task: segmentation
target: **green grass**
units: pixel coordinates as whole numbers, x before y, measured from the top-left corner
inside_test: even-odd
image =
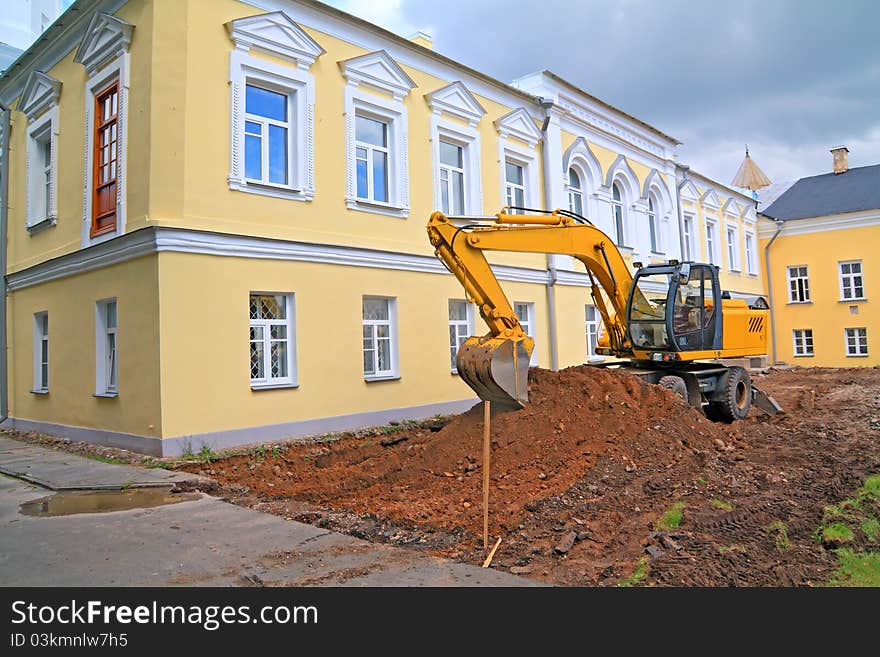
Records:
[[[82,455],[90,459],[100,462],[110,464],[124,465],[128,465],[129,462],[123,459],[119,459],[117,458],[104,456],[96,454],[91,454],[87,452],[83,452]]]
[[[684,501],[677,501],[665,512],[655,524],[655,528],[658,530],[667,530],[679,527],[683,519],[683,511],[686,505]]]
[[[710,504],[714,507],[718,509],[722,510],[726,512],[730,512],[734,510],[734,505],[727,501],[718,498],[714,498],[710,500]]]
[[[643,556],[637,564],[632,574],[618,583],[618,587],[632,587],[637,585],[647,577],[648,568],[647,559]]]
[[[776,520],[771,523],[768,528],[768,534],[773,537],[774,545],[778,551],[784,551],[790,548],[790,541],[786,525],[782,521]]]
[[[851,529],[843,523],[837,522],[826,526],[821,529],[821,539],[824,544],[833,545],[840,545],[844,543],[850,542],[854,539],[854,535]]]
[[[855,552],[847,548],[843,548],[835,551],[838,561],[838,568],[828,583],[831,586],[864,587],[880,587],[880,552]]]
[[[863,520],[860,526],[863,532],[870,541],[876,541],[880,540],[880,520],[874,517],[870,517]]]
[[[875,501],[880,502],[880,473],[867,478],[864,485],[858,490],[858,495],[873,498]]]

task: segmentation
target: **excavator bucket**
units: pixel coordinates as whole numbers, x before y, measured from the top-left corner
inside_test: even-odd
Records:
[[[531,353],[535,345],[530,338],[512,339],[483,337],[470,337],[459,348],[457,356],[457,367],[459,375],[477,394],[480,398],[498,405],[503,408],[522,408],[528,401],[528,371]]]

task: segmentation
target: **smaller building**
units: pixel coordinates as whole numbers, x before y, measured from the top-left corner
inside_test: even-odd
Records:
[[[876,365],[880,359],[880,304],[870,296],[880,289],[877,260],[880,249],[880,164],[849,169],[847,148],[842,146],[831,150],[834,157],[832,172],[800,179],[763,210],[760,234],[767,261],[769,293],[774,325],[771,357],[774,361],[807,366],[851,367]]]

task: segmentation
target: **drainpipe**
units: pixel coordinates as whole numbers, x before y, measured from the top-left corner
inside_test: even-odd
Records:
[[[783,227],[784,222],[774,219],[777,227],[775,233],[765,247],[765,274],[768,284],[768,299],[770,316],[771,340],[774,364],[778,361],[777,356],[776,329],[774,315],[774,306],[772,280],[770,274],[770,259],[769,252],[770,248],[779,236]]]
[[[681,204],[681,191],[683,187],[689,180],[687,176],[690,167],[687,165],[678,165],[678,169],[682,172],[682,180],[676,185],[677,216],[678,220],[680,249],[680,260],[684,261],[686,252],[684,239],[683,220],[683,214]]]
[[[555,286],[558,279],[558,275],[553,254],[546,254],[546,264],[548,275],[546,286],[548,305],[551,371],[557,371],[559,367],[557,335],[556,299]],[[549,100],[541,99],[541,105],[544,110],[544,120],[542,126],[542,154],[545,203],[552,204],[553,198],[552,172],[554,164],[554,159],[548,151],[548,137],[550,121],[550,115],[549,111],[555,104]],[[561,165],[561,161],[557,164]]]
[[[0,103],[0,143],[2,143],[2,157],[0,157],[0,287],[0,343],[0,424],[8,418],[8,385],[7,376],[8,372],[7,353],[7,288],[6,284],[7,262],[7,231],[9,152],[11,111],[5,106]]]

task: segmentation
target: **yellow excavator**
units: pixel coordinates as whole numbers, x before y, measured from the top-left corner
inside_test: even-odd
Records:
[[[618,359],[602,366],[619,368],[674,391],[694,407],[702,408],[710,420],[729,422],[744,418],[753,404],[771,415],[782,410],[770,396],[755,387],[744,367],[723,365],[719,360],[762,355],[767,353],[768,307],[760,296],[751,305],[720,290],[717,265],[672,260],[645,266],[634,262],[635,276],[612,239],[580,215],[563,210],[545,211],[506,207],[489,223],[466,223],[467,218],[452,220],[441,212],[432,213],[426,229],[437,256],[464,287],[468,300],[476,304],[489,329],[488,335],[469,337],[460,347],[457,357],[458,374],[483,399],[508,408],[522,408],[528,401],[528,369],[535,342],[525,332],[485,256],[486,251],[522,252],[569,255],[583,263],[589,276],[593,302],[602,319],[603,329],[596,353]]]

